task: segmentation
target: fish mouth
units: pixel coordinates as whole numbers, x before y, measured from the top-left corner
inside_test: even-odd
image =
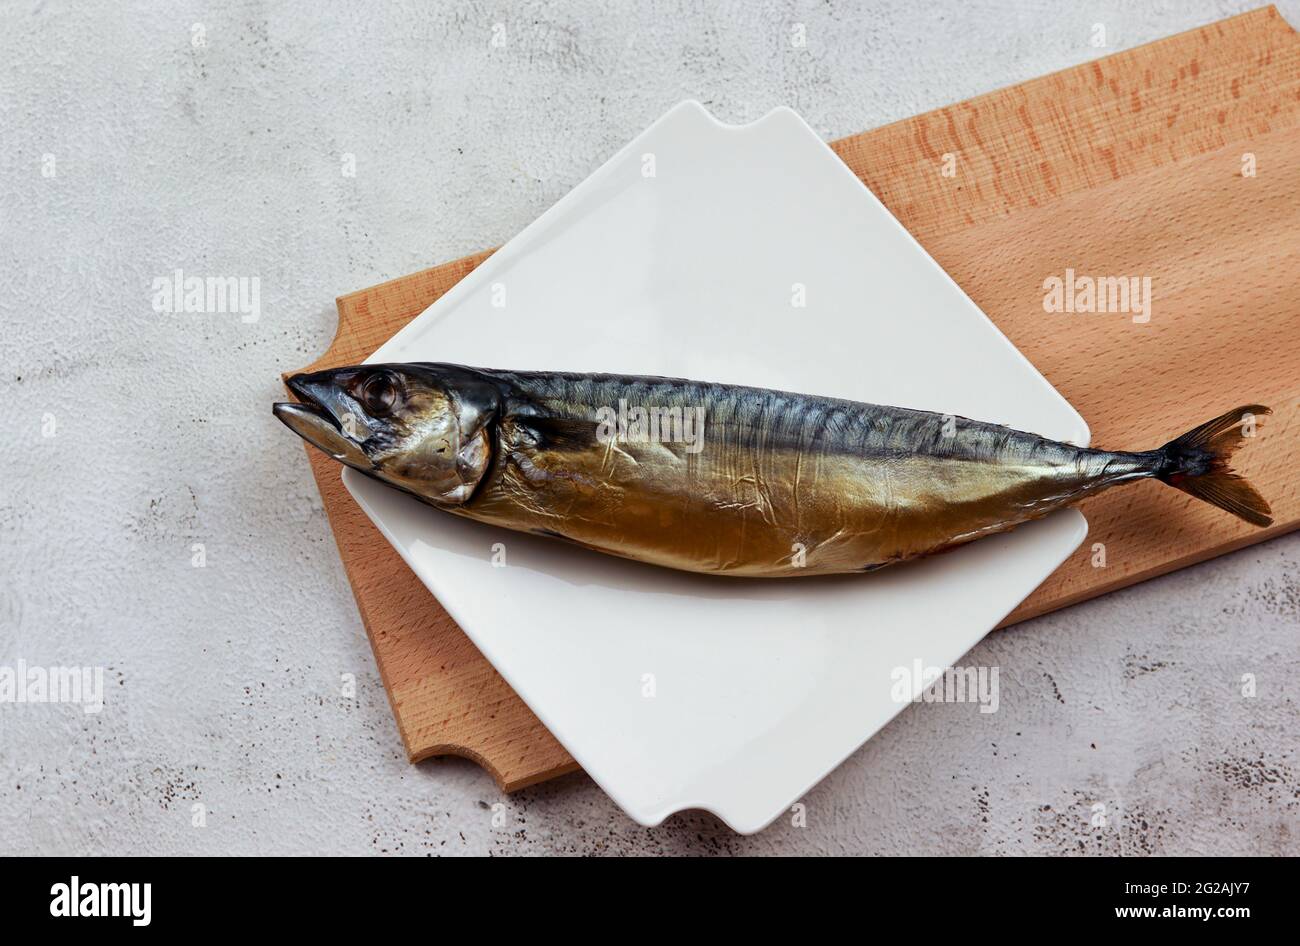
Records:
[[[273,414],[293,432],[334,459],[363,471],[370,471],[374,466],[358,442],[346,433],[334,413],[321,404],[318,393],[314,391],[311,376],[299,374],[286,379],[286,384],[299,401],[273,403]]]

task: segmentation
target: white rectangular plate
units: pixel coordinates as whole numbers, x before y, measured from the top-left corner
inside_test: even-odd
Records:
[[[781,389],[957,414],[1086,445],[1090,433],[1083,421],[795,112],[782,108],[747,126],[723,126],[695,101],[674,108],[378,350],[369,362],[443,361],[498,368],[662,375]],[[1083,516],[1072,510],[931,560],[850,578],[761,581],[693,576],[456,519],[347,469],[344,483],[368,515],[484,654],[583,768],[638,822],[652,826],[681,808],[707,808],[739,832],[755,832],[770,822],[907,705],[892,693],[894,668],[953,665],[1078,547],[1087,531]],[[493,567],[496,544],[505,550],[506,567]]]

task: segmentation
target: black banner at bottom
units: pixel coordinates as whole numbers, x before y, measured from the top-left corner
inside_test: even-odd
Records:
[[[248,933],[252,916],[258,931],[335,932],[340,913],[409,920],[451,907],[459,913],[495,915],[494,902],[508,903],[512,916],[534,908],[538,919],[564,913],[566,926],[584,922],[586,909],[627,910],[633,901],[663,912],[684,893],[699,907],[711,897],[716,914],[732,925],[748,911],[760,918],[766,907],[853,912],[865,923],[912,917],[919,931],[961,918],[991,922],[1044,921],[1070,931],[1103,927],[1185,931],[1194,925],[1230,936],[1260,920],[1276,923],[1290,915],[1291,862],[1277,859],[897,859],[868,866],[828,860],[813,869],[786,861],[711,869],[708,864],[608,864],[596,870],[574,858],[535,875],[535,861],[489,869],[470,864],[442,865],[412,859],[262,858],[173,859],[153,858],[0,858],[0,904],[8,932],[35,927],[40,931],[146,933],[151,930]]]

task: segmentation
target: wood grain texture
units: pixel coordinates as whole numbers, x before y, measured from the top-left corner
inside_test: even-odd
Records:
[[[1239,467],[1274,505],[1275,526],[1254,529],[1167,487],[1148,482],[1104,495],[1082,506],[1091,528],[1086,544],[1004,622],[1005,626],[1294,529],[1300,522],[1295,471],[1300,462],[1300,54],[1295,32],[1270,7],[832,143],[832,147],[1090,423],[1095,445],[1147,449],[1224,410],[1253,401],[1273,405],[1275,414],[1239,456]],[[484,659],[345,492],[335,463],[306,448],[410,759],[453,753],[477,760],[509,791],[576,768],[576,764]],[[485,252],[339,298],[338,337],[313,369],[361,361],[487,257]],[[1130,315],[1045,313],[1043,280],[1069,268],[1082,275],[1151,277],[1151,321],[1135,324]],[[1106,567],[1093,567],[1093,543],[1105,544]],[[1244,153],[1255,155],[1256,176],[1242,176]],[[954,176],[940,173],[948,155]]]

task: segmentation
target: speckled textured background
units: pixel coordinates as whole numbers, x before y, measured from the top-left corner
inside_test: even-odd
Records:
[[[270,417],[281,371],[308,363],[335,332],[334,296],[507,240],[672,104],[696,96],[725,121],[747,121],[782,103],[831,139],[1093,58],[1092,23],[1105,23],[1109,53],[1246,10],[1252,3],[877,3],[443,4],[140,3],[4,3],[0,8],[0,352],[5,436],[0,452],[0,664],[104,666],[107,706],[94,716],[73,705],[0,705],[0,853],[811,853],[1299,853],[1300,535],[1294,535],[999,633],[964,661],[1001,667],[1001,710],[981,716],[971,704],[914,705],[807,796],[807,827],[783,819],[753,838],[736,837],[709,814],[685,813],[650,831],[634,825],[580,772],[503,799],[486,774],[462,759],[407,765],[300,443]],[[179,267],[191,274],[261,277],[261,318],[155,312],[151,282]],[[808,48],[790,48],[790,24],[806,23]],[[341,674],[356,677],[356,700],[340,697]],[[1242,698],[1240,678],[1255,673],[1257,696]],[[1300,1],[1284,0],[1281,13],[1300,24]],[[493,23],[505,24],[506,46],[491,46]],[[207,567],[192,568],[193,544],[203,544]],[[355,155],[355,178],[341,173],[345,154]]]

